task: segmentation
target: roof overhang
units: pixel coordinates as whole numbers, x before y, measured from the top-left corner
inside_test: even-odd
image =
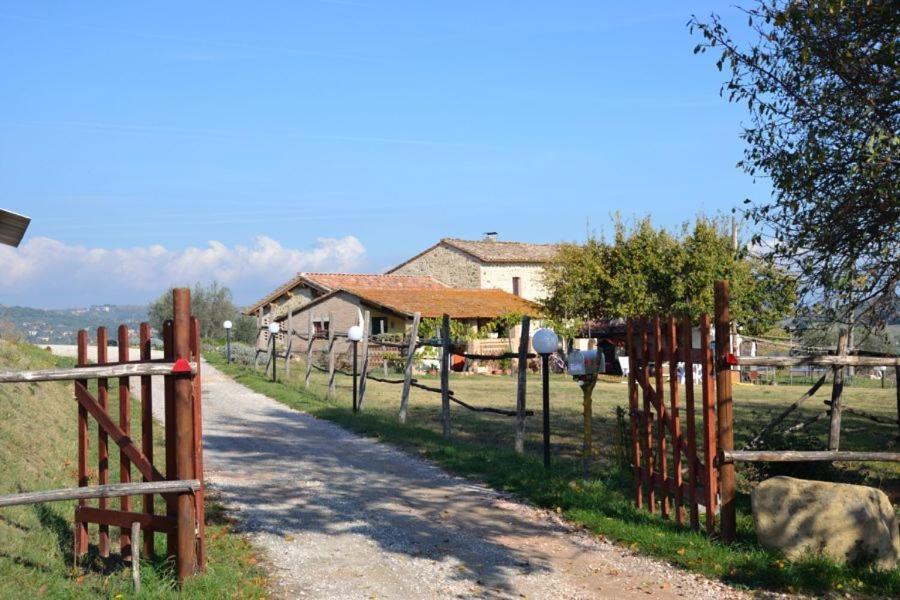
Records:
[[[0,243],[14,247],[18,247],[30,223],[30,218],[4,209],[0,209]]]

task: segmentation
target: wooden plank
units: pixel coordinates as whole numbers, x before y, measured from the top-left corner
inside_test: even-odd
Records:
[[[192,379],[190,375],[175,375],[174,380],[175,437],[175,456],[176,478],[181,479],[194,479],[194,437],[192,394]],[[175,565],[178,579],[181,583],[196,572],[196,518],[194,498],[191,494],[182,493],[177,495],[177,518],[176,541],[177,549]],[[190,360],[190,323],[191,307],[190,290],[186,288],[174,288],[173,293],[173,348],[176,359]]]
[[[628,382],[630,426],[631,436],[631,451],[634,474],[634,488],[635,504],[638,508],[642,508],[643,502],[643,495],[641,489],[641,478],[640,474],[641,456],[640,446],[638,435],[639,410],[638,405],[638,388],[636,379],[637,373],[636,346],[634,338],[634,322],[632,318],[628,318],[626,322],[626,353],[628,358],[629,370]]]
[[[328,342],[328,379],[327,398],[331,399],[335,399],[335,370],[336,366],[335,345],[335,330],[334,313],[329,311],[328,318],[329,325]]]
[[[746,462],[819,462],[823,461],[834,462],[858,462],[871,461],[900,462],[900,453],[882,452],[827,451],[723,451],[723,458],[725,462],[735,461]]]
[[[131,437],[131,415],[130,380],[126,377],[119,377],[119,425],[124,435]],[[118,353],[120,362],[129,361],[129,334],[127,326],[123,324],[119,326],[117,334],[118,342]],[[123,559],[130,560],[132,551],[129,525],[120,528],[120,552]],[[131,483],[131,468],[129,458],[120,446],[120,483]],[[120,499],[120,510],[124,512],[131,512],[131,498],[123,495]]]
[[[824,366],[828,367],[841,366],[871,367],[878,366],[900,366],[900,357],[882,357],[847,355],[840,356],[834,355],[824,355],[820,356],[789,356],[767,357],[762,356],[752,357],[737,357],[738,364],[742,366],[772,366],[776,367],[799,366]]]
[[[654,363],[655,387],[656,391],[655,398],[655,403],[658,417],[657,422],[657,431],[658,461],[659,467],[658,478],[663,479],[668,477],[667,435],[666,434],[668,418],[664,395],[662,327],[660,318],[657,316],[653,318],[653,339],[652,352]],[[660,496],[661,514],[663,518],[668,519],[670,515],[669,498],[666,490],[660,489]]]
[[[444,314],[442,318],[441,331],[441,353],[440,372],[442,419],[442,428],[444,437],[448,440],[451,436],[450,423],[450,397],[449,380],[451,340],[450,318],[448,314]]]
[[[653,397],[644,384],[643,389],[643,431],[641,437],[647,468],[648,480],[652,481],[654,474],[654,462],[652,438],[653,416],[652,409]],[[647,318],[641,318],[639,322],[641,351],[640,380],[646,385],[649,381],[649,345],[648,334],[649,324]],[[648,484],[647,489],[648,508],[652,514],[656,509],[656,498],[653,484]]]
[[[292,315],[293,311],[289,308],[286,315],[287,326],[285,356],[285,367],[286,377],[290,379],[291,366],[292,344],[294,336],[294,332],[292,322]]]
[[[141,536],[140,529],[140,523],[136,521],[131,524],[131,537],[134,546],[132,560],[132,577],[135,594],[139,594],[141,589],[140,568],[140,540]]]
[[[689,518],[691,527],[695,530],[699,530],[699,517],[698,500],[703,497],[698,491],[698,480],[696,436],[696,420],[693,369],[693,345],[692,324],[690,317],[686,315],[683,319],[681,325],[681,352],[684,363],[685,373],[685,402],[688,470],[688,486]]]
[[[359,389],[358,410],[362,411],[363,403],[365,398],[367,386],[369,365],[369,344],[371,333],[371,322],[370,311],[366,310],[363,315],[362,362],[360,376]]]
[[[163,479],[161,473],[154,467],[137,447],[134,442],[112,419],[107,412],[103,411],[98,402],[81,382],[76,382],[76,401],[97,421],[98,426],[106,430],[110,437],[122,450],[131,463],[144,475],[153,480]]]
[[[13,372],[9,371],[0,372],[0,383],[25,383],[55,381],[67,381],[147,375],[169,375],[174,365],[170,362],[161,363],[157,362],[147,363],[140,363],[130,362],[126,364],[122,364],[103,366],[90,366],[71,368]],[[196,363],[190,363],[191,370],[196,371]]]
[[[89,483],[87,473],[88,439],[88,413],[85,407],[79,404],[77,412],[77,468],[78,486],[85,487]],[[74,537],[74,554],[76,561],[86,554],[88,549],[88,529],[85,523],[76,523]],[[77,365],[88,365],[88,338],[86,330],[79,330],[77,334]],[[87,382],[83,379],[75,383],[77,397],[79,385],[86,386]],[[78,503],[79,506],[85,506],[85,502],[82,498]]]
[[[418,328],[420,323],[421,317],[420,313],[416,312],[413,316],[404,369],[404,382],[402,390],[400,408],[398,416],[400,423],[405,423],[407,419],[409,397],[412,381],[413,362],[418,339]]]
[[[153,434],[153,417],[152,378],[148,376],[141,376],[140,380],[141,388],[141,450],[152,465],[154,459]],[[152,354],[151,341],[151,329],[149,323],[143,321],[139,328],[139,353],[142,360],[149,360]],[[154,552],[154,536],[152,531],[146,531],[144,537],[144,549],[143,554],[147,557],[151,557]],[[154,495],[149,493],[142,496],[142,511],[146,514],[150,515],[154,514]],[[151,481],[146,476],[141,476],[144,483]],[[137,558],[137,552],[135,548],[135,562]]]
[[[114,498],[148,493],[157,494],[168,494],[178,492],[193,492],[199,489],[200,484],[198,480],[176,481],[136,482],[125,484],[110,484],[102,486],[90,486],[59,489],[35,492],[25,492],[0,496],[0,507],[36,504],[49,502],[62,501]]]
[[[677,354],[678,338],[677,322],[674,316],[669,316],[666,329],[666,337],[667,343],[666,352],[669,362],[669,383],[670,405],[669,421],[673,452],[673,479],[675,487],[674,500],[675,521],[679,524],[683,524],[682,469],[682,443],[680,417],[678,404],[679,398],[679,384],[677,374],[678,358]]]
[[[716,438],[716,422],[715,406],[713,399],[714,394],[715,370],[710,341],[710,322],[707,313],[700,316],[700,341],[703,358],[702,377],[702,402],[704,461],[706,489],[707,494],[706,501],[706,530],[708,535],[714,535],[715,521],[717,485],[717,475],[715,467],[717,451]]]
[[[205,486],[202,433],[202,396],[201,373],[201,350],[200,323],[197,317],[192,316],[190,320],[190,351],[193,359],[198,365],[197,371],[192,377],[193,439],[194,475],[201,483],[200,491],[194,496],[198,535],[197,554],[197,560],[199,569],[204,571],[206,563],[205,522]]]
[[[832,451],[838,451],[840,444],[842,405],[842,396],[844,380],[844,368],[841,366],[833,366],[833,376],[832,391],[830,409],[830,423],[828,441],[828,449]],[[849,333],[848,329],[841,329],[838,340],[837,351],[839,356],[845,355],[847,351],[849,340]]]
[[[174,398],[174,374],[164,377],[165,444],[166,480],[177,480],[175,464],[175,421]],[[174,360],[173,320],[169,319],[163,323],[164,356],[170,361]],[[167,558],[174,562],[177,544],[175,532],[173,531],[167,534]],[[166,509],[166,515],[175,519],[177,511],[177,502],[175,496],[171,494],[165,497]]]
[[[144,513],[110,510],[101,511],[90,507],[77,507],[75,513],[76,521],[86,523],[96,523],[123,528],[129,528],[129,537],[132,523],[140,523],[143,528],[148,531],[171,532],[175,530],[176,521],[169,517],[160,515],[148,515]]]
[[[515,440],[515,453],[524,455],[525,437],[526,406],[527,366],[527,357],[529,344],[530,322],[530,317],[526,315],[522,317],[518,352],[517,371],[516,423]]]
[[[109,484],[109,466],[108,435],[106,431],[98,427],[98,482],[100,486]],[[108,363],[108,333],[106,327],[98,327],[97,332],[97,365],[103,365]],[[110,554],[110,546],[109,529],[107,525],[99,525],[98,550],[101,557],[108,558]],[[108,378],[99,378],[97,385],[97,396],[98,402],[103,410],[108,412]],[[98,508],[104,511],[107,507],[107,502],[105,498],[101,498],[98,502]]]

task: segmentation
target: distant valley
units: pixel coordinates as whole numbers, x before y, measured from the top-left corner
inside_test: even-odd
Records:
[[[0,305],[0,324],[5,323],[10,325],[29,342],[37,344],[75,344],[78,329],[88,329],[91,339],[95,337],[97,327],[106,326],[109,330],[109,339],[115,339],[117,327],[121,324],[127,325],[134,336],[141,322],[147,320],[147,305],[96,305],[79,308],[55,309],[42,309],[26,307]]]

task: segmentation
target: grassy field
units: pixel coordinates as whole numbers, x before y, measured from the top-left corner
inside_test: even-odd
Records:
[[[440,435],[439,395],[414,389],[406,426],[396,423],[401,386],[370,382],[364,411],[356,416],[350,410],[350,378],[337,376],[337,399],[325,402],[326,375],[315,371],[309,392],[302,387],[303,366],[296,362],[290,378],[281,370],[277,384],[246,367],[225,364],[221,356],[209,352],[208,359],[246,385],[291,406],[434,460],[452,471],[481,480],[494,487],[515,493],[539,505],[556,509],[570,519],[634,549],[663,558],[672,563],[738,585],[817,594],[848,593],[900,597],[900,569],[888,572],[838,565],[816,558],[792,563],[757,546],[746,494],[739,497],[739,540],[730,548],[632,507],[629,472],[620,467],[615,457],[622,451],[615,407],[627,404],[626,385],[616,381],[600,382],[594,395],[595,475],[589,482],[580,478],[581,392],[568,377],[554,376],[551,383],[553,469],[549,475],[541,466],[540,383],[537,376],[529,376],[528,403],[536,412],[527,425],[526,454],[523,458],[512,453],[514,431],[512,417],[471,412],[453,404],[452,441],[448,442]],[[736,442],[738,446],[771,416],[805,392],[800,386],[741,386],[735,388]],[[452,375],[451,388],[463,401],[482,406],[514,408],[515,381],[514,377]],[[880,449],[896,438],[896,426],[876,424],[845,415],[844,446],[849,449]],[[848,389],[845,404],[891,418],[896,412],[894,390]],[[843,479],[868,482],[888,489],[897,481],[897,470],[877,463],[835,473]],[[799,414],[802,419],[822,409],[827,390],[822,396],[811,399]],[[824,426],[820,422],[812,429],[816,438],[824,436]],[[436,383],[436,377],[416,376],[422,381]]]
[[[88,558],[76,568],[72,563],[74,501],[0,509],[0,599],[43,596],[55,598],[133,597],[130,567],[116,558],[102,559],[97,554],[96,526],[91,526],[92,538]],[[0,388],[0,494],[76,486],[76,410],[71,384],[2,384]],[[142,598],[207,598],[213,596],[231,598],[258,598],[266,596],[266,579],[248,543],[230,532],[229,517],[213,502],[208,504],[208,569],[203,575],[192,579],[180,590],[176,589],[171,565],[160,558],[142,559]],[[0,371],[54,367],[54,358],[38,348],[24,344],[16,345],[0,340]],[[89,437],[91,450],[90,467],[96,469],[96,424],[91,420]],[[110,475],[114,483],[118,479],[118,451],[110,449]],[[118,406],[116,381],[110,381],[110,405]],[[157,557],[164,556],[165,540],[157,535]],[[118,548],[118,530],[111,530],[113,556]],[[136,402],[131,413],[137,417],[139,410]],[[110,500],[110,506],[118,509],[118,500]],[[165,455],[159,445],[155,456]],[[132,430],[141,431],[137,419]]]

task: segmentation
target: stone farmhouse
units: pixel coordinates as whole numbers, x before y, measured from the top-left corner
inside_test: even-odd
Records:
[[[476,241],[446,238],[399,265],[389,270],[387,274],[430,276],[449,286],[457,288],[499,289],[531,301],[541,300],[547,293],[542,281],[542,269],[556,254],[557,246],[553,244],[537,244],[496,240],[495,234],[489,234],[484,239]]]

